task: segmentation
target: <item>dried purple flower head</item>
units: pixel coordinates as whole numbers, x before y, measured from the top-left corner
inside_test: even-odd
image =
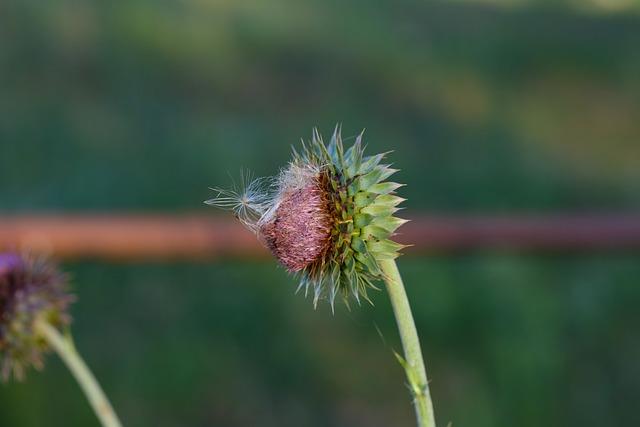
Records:
[[[278,260],[291,272],[297,272],[301,271],[322,257],[330,247],[333,219],[330,207],[330,200],[327,196],[321,176],[314,172],[293,171],[289,170],[288,173],[301,174],[296,178],[300,180],[293,186],[287,183],[280,193],[280,201],[270,215],[264,217],[259,223],[259,235]]]
[[[345,151],[339,129],[337,126],[328,147],[315,129],[310,143],[299,153],[294,150],[293,159],[277,178],[252,180],[250,176],[243,176],[242,188],[233,190],[215,189],[217,196],[205,203],[215,206],[233,210],[242,223],[254,232],[288,271],[301,274],[300,288],[314,288],[314,306],[322,296],[327,296],[332,306],[337,294],[341,293],[347,303],[349,294],[359,302],[360,297],[367,299],[367,289],[376,287],[372,282],[384,278],[377,261],[396,258],[403,246],[390,240],[397,228],[407,221],[392,216],[404,200],[393,193],[402,185],[384,181],[397,171],[381,163],[386,154],[365,157],[362,145],[362,134],[357,137],[354,145]]]
[[[25,371],[30,365],[40,370],[43,366],[43,353],[48,350],[48,346],[36,330],[36,322],[43,321],[57,327],[67,326],[71,320],[67,310],[74,297],[67,293],[67,278],[50,263],[40,258],[12,253],[0,253],[0,370],[3,380],[7,380],[11,375],[18,379],[22,379]]]

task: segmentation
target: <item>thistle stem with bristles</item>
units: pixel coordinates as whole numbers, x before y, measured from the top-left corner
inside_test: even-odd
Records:
[[[47,322],[41,320],[36,323],[37,331],[58,354],[69,369],[79,384],[103,427],[121,427],[121,424],[113,408],[96,379],[77,351],[70,337],[65,337],[55,328]]]
[[[413,395],[418,427],[435,427],[435,420],[423,356],[414,320],[402,279],[396,264],[395,260],[379,260],[379,264],[385,277],[385,282],[398,327],[404,352],[404,358],[399,358],[405,369],[410,388]]]

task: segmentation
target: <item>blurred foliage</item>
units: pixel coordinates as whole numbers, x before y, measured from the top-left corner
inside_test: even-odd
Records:
[[[296,2],[281,0],[266,2],[153,1],[99,2],[63,0],[58,2],[5,2],[0,19],[0,62],[2,69],[0,108],[0,179],[4,209],[44,208],[49,209],[194,209],[206,195],[205,184],[224,182],[242,166],[269,175],[288,158],[289,147],[317,124],[328,133],[336,121],[343,121],[347,135],[366,127],[372,150],[396,149],[393,160],[402,167],[413,206],[433,209],[524,210],[637,207],[640,177],[640,16],[627,14],[594,15],[563,8],[506,8],[462,3],[448,4],[419,1],[385,2]]]
[[[211,185],[223,185],[244,166],[261,175],[273,174],[288,159],[290,146],[317,124],[326,134],[340,120],[347,136],[363,129],[372,152],[393,149],[392,161],[401,169],[410,208],[455,213],[637,210],[640,205],[640,7],[632,0],[550,1],[502,0],[441,2],[425,1],[170,1],[8,0],[0,5],[0,208],[1,212],[134,210],[199,211]],[[376,309],[365,307],[331,316],[326,307],[313,312],[310,302],[292,294],[293,281],[271,263],[223,262],[210,265],[71,265],[81,302],[75,306],[77,340],[129,425],[178,426],[381,426],[413,424],[411,409],[391,349],[398,346],[390,309],[383,294],[376,295]],[[635,397],[640,395],[638,254],[555,255],[479,254],[401,260],[427,354],[438,418],[455,426],[636,425]],[[54,357],[44,374],[32,374],[26,384],[0,386],[0,426],[80,426],[96,424],[74,383]]]
[[[309,300],[293,293],[294,283],[271,262],[248,264],[239,261],[202,265],[120,265],[88,264],[67,266],[74,272],[80,300],[74,307],[76,340],[129,425],[178,426],[370,426],[413,425],[413,415],[403,383],[403,373],[391,350],[400,348],[390,306],[384,293],[374,293],[375,308],[366,305],[349,312],[341,307],[333,317],[327,304],[314,311]],[[640,297],[637,286],[638,268],[636,256],[581,256],[561,258],[488,254],[401,260],[424,344],[440,421],[462,426],[542,426],[633,425],[637,412],[632,397],[639,393],[640,346],[637,337]],[[94,418],[72,378],[57,359],[51,356],[45,373],[30,373],[27,383],[0,387],[0,421],[6,426],[95,426]]]

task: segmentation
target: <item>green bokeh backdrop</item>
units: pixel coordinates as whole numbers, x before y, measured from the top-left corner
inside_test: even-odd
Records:
[[[344,135],[354,135],[365,127],[370,152],[392,150],[410,213],[462,214],[638,211],[640,202],[640,14],[635,2],[463,1],[214,1],[10,1],[0,4],[0,213],[65,212],[151,212],[220,214],[202,205],[210,185],[225,185],[245,166],[260,175],[272,174],[287,161],[290,147],[317,125],[328,134],[336,122],[344,122]],[[73,308],[76,342],[102,381],[127,426],[409,426],[414,423],[402,372],[391,351],[400,347],[385,293],[374,295],[375,307],[313,311],[310,301],[292,293],[296,283],[271,261],[217,259],[198,264],[110,264],[91,262],[64,265],[72,273],[79,302]],[[637,401],[640,396],[640,267],[638,253],[479,253],[414,255],[400,260],[424,344],[438,418],[442,426],[593,426],[638,424]],[[32,372],[25,383],[0,385],[0,425],[9,427],[88,426],[97,424],[73,380],[54,356],[43,373]],[[613,12],[606,5],[626,6]]]

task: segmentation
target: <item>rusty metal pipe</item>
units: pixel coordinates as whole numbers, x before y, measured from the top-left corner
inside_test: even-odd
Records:
[[[193,215],[102,214],[96,215],[65,214],[61,215],[0,215],[0,248],[25,249],[53,254],[56,258],[69,259],[142,260],[201,260],[222,257],[260,257],[267,253],[253,235],[231,218]],[[445,216],[419,215],[402,228],[397,240],[412,245],[408,253],[439,252],[450,252],[491,249],[506,250],[572,251],[615,250],[640,250],[640,215],[610,215],[498,216]]]

